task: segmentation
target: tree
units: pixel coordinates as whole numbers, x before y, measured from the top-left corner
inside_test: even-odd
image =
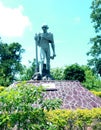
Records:
[[[82,83],[84,87],[85,86],[87,89],[91,90],[95,90],[97,91],[101,90],[101,86],[100,88],[101,84],[101,80],[100,79],[89,66],[82,66],[83,70],[84,68],[85,76],[85,81]]]
[[[1,42],[0,45],[0,85],[7,86],[11,84],[16,78],[16,74],[22,69],[21,59],[21,55],[24,50],[23,48],[22,50],[22,46],[18,43],[14,43],[16,42],[10,44],[4,43]]]
[[[82,67],[81,67],[77,64],[72,64],[74,65],[66,66],[66,68],[64,70],[64,79],[67,80],[77,80],[81,82],[83,82],[85,79],[85,73]]]
[[[90,39],[90,42],[92,45],[89,52],[86,54],[92,57],[92,59],[88,60],[88,64],[89,66],[93,66],[93,68],[95,72],[100,74],[101,76],[101,70],[100,72],[101,68],[101,65],[99,64],[101,61],[101,34],[100,36],[101,30],[101,0],[93,0],[92,2],[91,9],[92,11],[90,17],[92,19],[92,23],[94,23],[94,26],[93,26],[95,30],[96,35],[95,37]]]
[[[30,80],[35,72],[35,66],[36,62],[34,58],[33,62],[32,62],[30,67],[23,66],[22,71],[20,73],[19,80],[23,81]]]
[[[64,78],[64,74],[63,76],[64,70],[63,68],[56,67],[58,68],[51,69],[51,73],[52,77],[56,80],[63,80]]]

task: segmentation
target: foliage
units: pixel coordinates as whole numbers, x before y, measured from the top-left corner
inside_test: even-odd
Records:
[[[93,94],[99,97],[101,97],[101,91],[98,92],[93,90],[94,91],[91,91]]]
[[[92,90],[96,90],[100,91],[101,89],[101,82],[100,78],[96,75],[90,67],[86,66],[82,66],[83,70],[84,68],[85,76],[85,81],[82,83],[84,87],[85,86],[87,89]]]
[[[2,86],[0,86],[0,92],[4,90],[4,87]]]
[[[100,56],[101,52],[100,54],[101,50],[101,37],[97,36],[95,38],[91,38],[90,41],[90,42],[92,45],[91,49],[90,50],[87,54],[87,55],[92,57],[92,59],[88,60],[88,65],[93,67],[93,70],[96,72],[94,73],[101,74],[101,63],[100,65],[101,61],[101,57],[100,59],[101,55]]]
[[[4,89],[0,94],[0,130],[11,130],[14,128],[20,130],[21,128],[24,130],[65,130],[69,129],[71,130],[80,129],[78,130],[86,129],[88,125],[89,126],[91,126],[96,129],[95,130],[100,128],[101,124],[100,125],[101,119],[101,108],[86,109],[68,110],[59,110],[61,109],[53,110],[60,107],[61,101],[59,100],[43,100],[43,94],[45,91],[43,87],[41,86],[37,87],[30,84],[30,85],[26,83],[22,83],[22,84],[15,85],[14,87],[9,87]]]
[[[32,62],[30,67],[27,68],[26,66],[23,66],[22,70],[19,75],[19,78],[18,79],[22,81],[30,80],[35,72],[35,60],[32,61],[34,62]]]
[[[20,130],[21,128],[24,130],[52,130],[56,129],[54,128],[55,126],[49,122],[48,122],[46,118],[45,111],[52,109],[58,108],[60,104],[60,100],[55,101],[53,100],[50,102],[46,100],[43,100],[43,94],[45,91],[43,87],[37,87],[30,84],[30,85],[26,83],[21,83],[23,84],[19,84],[13,87],[9,87],[5,89],[5,90],[0,93],[0,130],[11,130],[16,127],[17,127],[16,129]],[[57,105],[56,103],[57,101]],[[53,101],[53,104],[52,102]]]
[[[21,53],[25,50],[23,50],[21,45],[18,43],[10,43],[12,44],[2,43],[1,41],[0,46],[0,85],[4,86],[8,86],[10,84],[15,80],[16,76],[16,75],[22,68],[22,66],[20,62],[21,62]]]
[[[101,26],[101,0],[93,0],[92,2],[91,9],[92,11],[90,16],[92,20],[93,25],[94,24],[93,28],[94,27],[96,34],[96,36],[95,37],[90,39],[90,43],[92,44],[90,51],[86,54],[88,55],[93,59],[88,60],[88,65],[92,66],[93,67],[95,72],[100,74],[101,76],[101,63],[100,65],[101,61],[101,38],[100,34]]]
[[[55,80],[63,80],[64,78],[64,74],[63,76],[64,70],[63,68],[56,67],[58,68],[51,69],[51,74]]]
[[[96,61],[96,65],[95,65],[97,73],[99,73],[101,77],[101,58],[100,58]]]
[[[63,74],[67,72],[63,72],[67,70],[64,69],[68,68],[69,71],[67,73],[69,73],[70,76],[67,77],[69,77],[68,80],[78,80],[75,75],[79,76],[81,74],[77,74],[80,72],[75,70],[81,70],[79,69],[83,70],[84,72],[84,77],[85,75],[84,79],[85,79],[82,83],[83,86],[90,90],[92,90],[101,91],[101,80],[99,76],[94,73],[93,68],[92,70],[89,66],[85,65],[79,66],[78,64],[72,64],[74,65],[64,67],[62,68],[56,67],[58,68],[52,69],[51,70],[51,74],[54,78],[56,80],[64,80],[65,78],[65,74]],[[72,76],[73,74],[75,77]],[[75,72],[75,73],[73,72],[74,70]],[[72,77],[71,79],[71,75]],[[80,66],[80,69],[79,68]],[[70,71],[71,70],[73,71]]]
[[[90,16],[92,20],[92,21],[94,24],[95,31],[98,32],[101,30],[101,0],[93,0],[92,3],[91,7],[92,11],[91,16]]]
[[[47,115],[48,120],[52,123],[56,125],[56,130],[65,130],[69,129],[70,130],[74,130],[78,129],[80,130],[87,129],[88,126],[92,126],[93,124],[93,127],[96,127],[100,125],[101,117],[101,108],[94,108],[90,110],[89,109],[85,109],[69,110],[61,110],[57,109],[59,110],[50,111],[46,113]],[[96,123],[95,121],[96,119]]]
[[[72,64],[74,65],[66,66],[66,67],[64,71],[64,79],[67,80],[77,80],[81,82],[83,82],[85,79],[85,75],[84,71],[81,66],[80,66],[77,64]]]

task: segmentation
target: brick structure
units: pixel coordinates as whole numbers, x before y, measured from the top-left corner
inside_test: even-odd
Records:
[[[52,80],[54,81],[29,81],[27,82],[36,86],[41,86],[39,85],[45,86],[43,85],[47,86],[46,88],[46,92],[44,94],[44,99],[53,99],[57,98],[62,100],[62,104],[61,108],[64,109],[75,109],[79,108],[82,109],[86,108],[90,109],[94,108],[101,107],[101,98],[98,97],[93,94],[87,89],[83,87],[80,83],[81,82],[75,81],[56,81]]]

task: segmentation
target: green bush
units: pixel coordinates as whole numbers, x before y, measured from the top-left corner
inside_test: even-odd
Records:
[[[58,68],[51,69],[51,73],[52,77],[56,80],[64,80],[64,68],[60,67],[62,68],[56,67]]]
[[[81,82],[85,81],[85,73],[83,68],[77,64],[74,64],[70,66],[66,66],[66,68],[64,70],[64,79],[67,80],[77,80]]]
[[[88,89],[90,90],[101,91],[101,81],[100,77],[95,74],[91,68],[84,66],[83,66],[85,73],[85,81],[82,83],[83,85],[84,86]]]
[[[91,91],[93,94],[99,97],[101,97],[101,91],[99,92],[95,91]]]
[[[4,87],[2,86],[0,86],[0,92],[4,90]]]
[[[85,109],[69,110],[63,110],[57,109],[59,110],[54,110],[47,112],[46,111],[47,119],[47,120],[53,124],[55,124],[56,128],[56,130],[78,130],[76,129],[80,130],[84,130],[82,129],[86,130],[88,126],[90,126],[94,128],[99,128],[101,125],[101,108],[94,108],[90,110],[89,109]]]
[[[43,100],[43,93],[45,90],[40,86],[41,87],[36,87],[32,85],[30,85],[26,83],[21,83],[23,84],[18,84],[17,86],[13,87],[9,87],[5,89],[5,90],[0,93],[0,130],[12,130],[15,126],[19,130],[22,128],[24,130],[49,130],[54,130],[52,129],[56,127],[55,126],[46,120],[45,110],[48,111],[57,108],[59,108],[61,101],[57,99],[58,100],[53,100],[53,104],[52,101],[47,100]]]

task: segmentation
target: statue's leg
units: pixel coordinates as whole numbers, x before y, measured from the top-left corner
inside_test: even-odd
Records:
[[[49,75],[50,75],[50,50],[47,50],[46,57],[46,69]]]

